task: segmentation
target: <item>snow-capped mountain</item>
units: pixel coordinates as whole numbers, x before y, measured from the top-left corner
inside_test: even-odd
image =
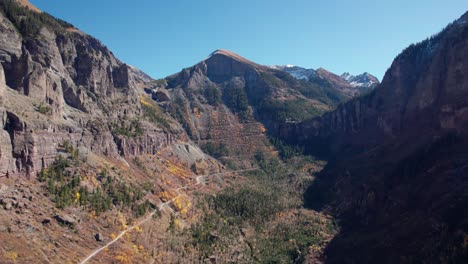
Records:
[[[284,71],[288,73],[292,76],[297,79],[309,80],[312,77],[316,77],[317,75],[316,71],[313,69],[307,69],[300,67],[292,65],[288,65],[280,66],[276,65],[271,67],[272,68]]]
[[[341,77],[354,87],[361,87],[372,88],[376,86],[379,82],[379,80],[374,76],[366,72],[362,74],[356,76],[349,74],[351,73],[346,72],[341,75]]]
[[[326,70],[322,68],[316,69],[308,69],[301,67],[292,65],[288,65],[280,66],[276,65],[270,67],[272,68],[283,71],[288,73],[296,79],[300,79],[312,82],[320,82],[322,85],[324,81],[329,84],[329,86],[336,88],[343,91],[347,95],[352,97],[374,88],[379,84],[379,80],[374,76],[366,72],[362,74],[354,76],[349,73],[345,73],[340,76]]]

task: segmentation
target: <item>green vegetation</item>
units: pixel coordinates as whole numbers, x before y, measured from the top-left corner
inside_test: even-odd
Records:
[[[294,100],[265,100],[259,104],[258,108],[258,112],[265,118],[275,121],[301,121],[312,118],[319,115],[323,113],[323,110],[315,108],[311,103],[304,99],[299,98]]]
[[[270,141],[276,148],[280,153],[282,159],[286,159],[286,160],[296,156],[299,156],[304,154],[304,148],[300,146],[286,144],[280,139],[276,137],[270,137]]]
[[[56,18],[44,12],[38,13],[28,9],[19,5],[13,0],[4,0],[0,2],[0,9],[7,18],[11,21],[21,34],[24,38],[32,38],[36,37],[42,27],[46,27],[56,32],[63,32],[67,28],[73,28],[73,25],[62,20]]]
[[[320,233],[324,231],[331,234],[335,229],[334,225],[329,223],[330,221],[320,219],[319,217],[314,217],[301,215],[292,223],[286,223],[282,222],[273,227],[268,237],[261,237],[256,242],[256,247],[259,251],[259,255],[264,263],[303,263],[305,259],[304,259],[309,247],[316,247],[322,243],[324,239]]]
[[[220,104],[221,102],[221,93],[219,89],[217,87],[213,86],[208,86],[204,91],[204,95],[207,101],[207,103],[213,106],[216,106]]]
[[[278,196],[278,190],[275,192],[269,188],[264,189],[262,188],[256,189],[248,187],[244,187],[237,190],[233,188],[229,188],[216,196],[210,197],[209,204],[219,215],[230,218],[236,223],[241,224],[246,221],[259,228],[263,222],[272,218],[277,213],[285,209]]]
[[[169,120],[165,118],[164,113],[160,107],[153,103],[148,103],[145,101],[146,102],[141,104],[143,113],[144,118],[145,117],[151,122],[162,128],[166,131],[170,130],[170,125]]]
[[[116,135],[122,135],[128,137],[137,137],[143,135],[143,130],[139,121],[137,120],[131,120],[130,123],[129,123],[124,120],[123,120],[119,123],[112,123],[111,126],[112,133]]]
[[[186,123],[185,122],[185,118],[184,118],[186,111],[186,109],[185,102],[181,96],[176,95],[173,100],[171,106],[171,111],[179,122],[182,124]]]
[[[310,182],[311,178],[310,171],[301,169],[315,163],[315,161],[297,156],[293,156],[284,163],[268,153],[259,152],[254,156],[260,170],[248,172],[244,175],[246,182],[232,186],[221,191],[214,195],[207,195],[201,196],[195,205],[202,214],[198,222],[192,224],[190,228],[178,231],[174,227],[172,233],[175,237],[186,236],[187,239],[181,239],[178,245],[172,245],[180,250],[190,248],[196,252],[198,260],[202,261],[211,256],[229,256],[234,248],[235,252],[242,252],[249,263],[302,263],[310,250],[319,250],[326,239],[326,234],[331,234],[335,232],[335,225],[331,220],[307,210],[298,209],[302,204],[302,191]]]
[[[277,77],[273,74],[265,72],[260,72],[260,76],[264,82],[265,81],[269,86],[276,87],[281,87],[281,83]],[[284,72],[278,71],[276,71],[277,74],[281,74]],[[285,73],[283,76],[285,77],[290,75]]]
[[[187,107],[186,102],[181,95],[175,95],[169,106],[169,110],[172,115],[182,126],[190,137],[193,138],[196,133],[197,132],[194,132],[192,127],[190,124],[190,120],[189,115],[187,111]]]
[[[186,101],[182,96],[183,95],[179,95],[175,94],[173,98],[170,105],[169,106],[169,111],[173,117],[175,117],[179,123],[180,123],[187,133],[193,140],[196,134],[196,133],[190,123],[190,118],[188,112],[187,112],[189,108]],[[184,93],[187,95],[193,96],[194,95],[190,92],[188,91]]]
[[[230,155],[229,154],[229,150],[227,146],[223,143],[215,143],[209,142],[201,146],[202,150],[212,156],[216,158],[219,158]]]
[[[37,106],[36,105],[35,110],[40,113],[46,115],[51,115],[52,113],[52,108],[50,106],[46,105],[45,106],[42,102]]]
[[[244,90],[244,89],[236,87],[227,87],[223,92],[223,99],[226,105],[234,112],[239,114],[239,116],[243,117],[247,117],[249,107],[247,95]]]
[[[166,79],[162,78],[161,79],[155,80],[151,83],[158,86],[166,86],[167,84],[167,83]]]
[[[38,175],[38,181],[46,183],[45,188],[53,197],[54,202],[58,208],[63,208],[71,206],[79,206],[84,207],[99,214],[115,207],[123,209],[130,209],[137,217],[145,214],[151,207],[148,201],[140,202],[144,195],[143,190],[139,187],[132,184],[129,185],[104,171],[97,175],[97,179],[98,185],[82,184],[84,179],[78,174],[75,168],[82,164],[78,157],[78,151],[71,146],[68,142],[64,142],[63,148],[68,156],[64,154],[58,156],[54,163],[46,169],[42,169]],[[91,191],[88,186],[94,186]]]

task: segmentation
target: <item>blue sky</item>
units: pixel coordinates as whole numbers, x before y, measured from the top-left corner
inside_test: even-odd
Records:
[[[333,1],[295,0],[238,0],[234,1],[212,0],[139,0],[135,1],[121,0],[85,0],[73,1],[29,0],[42,10],[67,21],[89,34],[99,39],[112,50],[117,57],[126,63],[136,66],[155,78],[160,78],[175,73],[204,59],[213,51],[219,48],[228,49],[258,63],[268,65],[292,64],[308,68],[322,67],[338,74],[348,71],[354,75],[367,71],[381,79],[394,58],[402,49],[412,43],[420,41],[439,31],[446,25],[461,16],[468,8],[467,0],[428,0],[422,1],[394,0],[390,1],[376,0]]]

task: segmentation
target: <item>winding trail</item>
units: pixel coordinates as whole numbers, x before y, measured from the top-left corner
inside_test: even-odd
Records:
[[[136,226],[143,224],[152,218],[155,213],[159,210],[161,210],[168,206],[173,200],[180,196],[180,193],[179,195],[172,199],[158,206],[158,210],[155,210],[142,220],[135,225],[129,227],[120,233],[116,238],[109,242],[105,245],[99,248],[94,251],[86,258],[82,261],[79,263],[82,264],[87,263],[88,261],[99,253],[106,248],[110,246],[116,242],[124,235],[128,232],[136,228]]]
[[[152,212],[147,216],[136,224],[128,228],[121,232],[118,236],[108,243],[89,254],[86,258],[82,260],[79,264],[84,264],[94,257],[106,248],[107,248],[119,240],[123,236],[128,232],[145,223],[151,219],[153,215],[167,207],[171,203],[176,199],[182,195],[178,193],[178,195],[170,200],[163,203],[159,205],[157,209]],[[178,192],[181,190],[185,190],[191,187],[197,186],[203,183],[207,177],[211,176],[215,176],[219,175],[237,173],[247,171],[257,170],[259,168],[251,168],[253,169],[240,170],[236,171],[232,171],[221,173],[208,174],[199,176],[196,177],[196,183],[191,185],[184,186],[175,190]]]

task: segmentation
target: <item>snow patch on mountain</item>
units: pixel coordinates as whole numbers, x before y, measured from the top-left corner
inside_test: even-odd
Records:
[[[297,79],[309,80],[312,77],[316,76],[317,74],[315,70],[311,69],[307,69],[289,64],[283,66],[277,65],[270,67],[275,69],[284,71],[288,73],[292,76]]]
[[[348,82],[351,86],[356,87],[366,87],[368,88],[373,87],[379,83],[378,79],[370,74],[366,72],[362,74],[355,76],[347,72],[346,72],[341,75],[342,78]]]
[[[345,85],[348,84],[352,87],[373,88],[380,83],[378,79],[372,75],[366,72],[362,74],[356,76],[346,72],[341,75],[341,76],[333,74],[335,81],[341,82],[340,79],[342,79]],[[296,79],[309,80],[313,78],[324,78],[321,73],[321,70],[308,69],[288,64],[289,65],[280,65],[268,66],[271,68],[283,71],[288,73]]]

